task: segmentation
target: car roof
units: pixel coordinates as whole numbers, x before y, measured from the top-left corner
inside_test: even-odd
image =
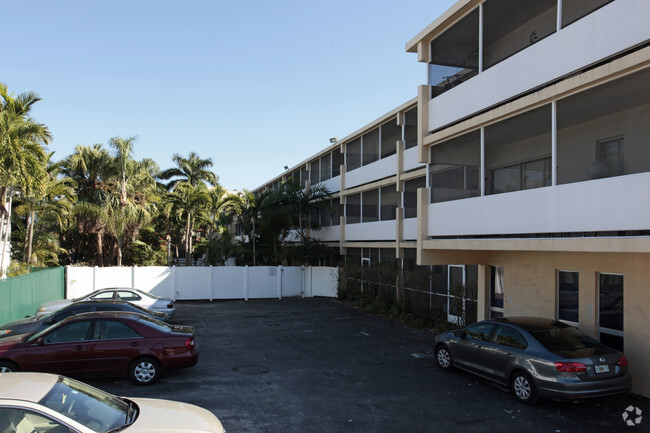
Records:
[[[91,312],[81,313],[64,319],[61,323],[76,320],[90,318],[125,318],[134,320],[138,320],[143,317],[147,317],[145,315],[138,312],[124,311],[101,311],[99,312]]]
[[[530,316],[515,316],[511,317],[507,317],[490,319],[491,322],[507,323],[521,328],[527,331],[531,331],[545,329],[560,327],[566,327],[567,325],[554,319]]]
[[[10,399],[37,402],[41,400],[50,390],[59,379],[58,375],[43,373],[14,372],[10,373],[0,373],[0,399]]]

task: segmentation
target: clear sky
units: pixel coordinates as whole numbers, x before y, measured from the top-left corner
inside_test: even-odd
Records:
[[[211,0],[56,0],[1,1],[3,35],[1,39],[0,82],[8,84],[10,92],[36,91],[43,98],[32,111],[33,118],[49,127],[55,139],[49,149],[55,151],[55,161],[72,153],[76,145],[106,144],[111,137],[139,136],[135,146],[135,159],[153,158],[163,170],[174,166],[171,157],[176,153],[186,156],[192,151],[214,162],[213,170],[220,178],[220,183],[229,189],[252,189],[282,173],[284,165],[294,166],[329,144],[329,137],[344,137],[417,95],[417,86],[426,82],[426,65],[417,62],[417,54],[405,53],[405,44],[453,4],[454,0],[326,0]]]

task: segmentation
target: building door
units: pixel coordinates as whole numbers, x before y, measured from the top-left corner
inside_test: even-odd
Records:
[[[465,266],[459,265],[449,265],[448,268],[447,300],[448,304],[447,308],[448,314],[448,321],[454,323],[460,323],[463,314],[464,294],[464,288],[466,284]]]
[[[624,280],[623,275],[600,273],[598,278],[599,284],[599,338],[601,343],[621,351],[624,351],[624,316],[623,312],[624,304]]]
[[[504,269],[502,266],[491,266],[490,295],[490,318],[496,318],[503,317],[504,311],[504,283],[503,279]]]

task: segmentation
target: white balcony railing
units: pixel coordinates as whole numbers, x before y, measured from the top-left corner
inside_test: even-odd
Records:
[[[650,173],[636,174],[562,185],[432,204],[428,208],[428,234],[433,237],[487,235],[513,235],[531,233],[557,233],[650,230],[650,201],[647,196],[650,189]]]

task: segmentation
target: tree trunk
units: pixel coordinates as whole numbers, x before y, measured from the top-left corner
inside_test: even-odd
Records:
[[[186,261],[185,265],[188,266],[191,264],[191,215],[192,214],[188,213],[187,220],[186,228],[185,249],[186,249],[185,254]]]
[[[28,223],[29,228],[28,243],[27,257],[27,261],[28,265],[32,265],[32,256],[33,236],[35,220],[35,212],[31,211],[29,219],[29,225]]]
[[[122,260],[123,240],[123,234],[119,236],[118,237],[117,256],[117,266],[122,266]]]
[[[5,221],[6,221],[6,225],[2,239],[4,240],[0,260],[0,278],[6,278],[5,263],[4,265],[5,259],[6,249],[9,239],[9,232],[11,221],[12,195],[9,195],[9,205]],[[6,189],[4,192],[5,195],[2,199],[2,204],[3,208],[6,198]],[[0,231],[5,226],[0,224]]]
[[[101,231],[98,231],[96,237],[96,245],[97,249],[96,256],[96,265],[100,267],[103,267],[103,238],[102,240],[103,235]]]

